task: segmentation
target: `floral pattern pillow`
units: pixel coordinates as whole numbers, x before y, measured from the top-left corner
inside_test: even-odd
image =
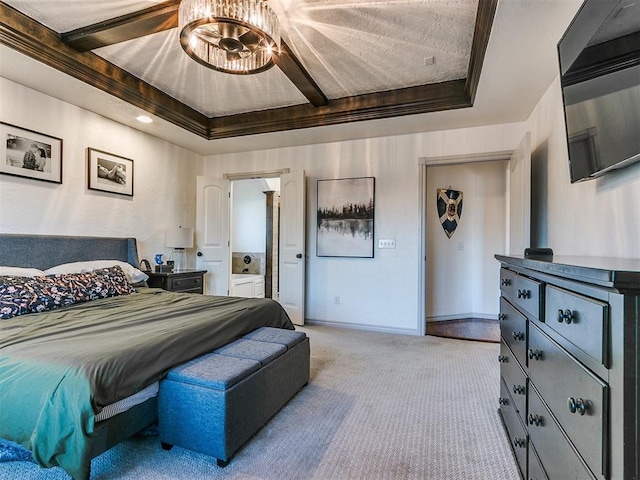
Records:
[[[135,289],[130,285],[123,270],[118,266],[114,266],[83,273],[49,275],[44,277],[22,277],[0,276],[0,319],[6,319],[23,314],[40,312],[78,303],[104,298],[134,293]]]

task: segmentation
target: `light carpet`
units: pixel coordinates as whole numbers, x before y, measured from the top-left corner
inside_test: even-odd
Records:
[[[497,412],[499,391],[498,344],[430,337],[421,337],[314,326],[299,328],[309,336],[311,344],[311,381],[237,453],[226,468],[219,468],[213,458],[176,447],[169,451],[161,450],[157,436],[138,436],[120,444],[92,461],[92,480],[135,479],[185,479],[284,480],[292,479],[341,480],[431,479],[436,480],[517,480],[519,476]],[[60,468],[44,469],[29,461],[0,462],[0,480],[68,479]]]

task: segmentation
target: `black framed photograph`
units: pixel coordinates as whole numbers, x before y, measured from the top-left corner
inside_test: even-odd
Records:
[[[370,258],[374,256],[374,207],[375,177],[360,177],[342,179],[318,180],[317,193],[317,231],[316,254],[320,257],[359,257]]]
[[[133,168],[133,160],[92,148],[88,148],[88,189],[130,196],[133,196],[133,187],[134,175]]]
[[[0,121],[0,173],[10,175],[61,184],[62,180],[62,139]]]

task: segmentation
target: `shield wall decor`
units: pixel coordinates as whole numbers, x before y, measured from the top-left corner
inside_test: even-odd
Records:
[[[451,238],[457,227],[461,217],[463,200],[463,192],[454,190],[450,187],[446,189],[437,189],[437,206],[439,218],[442,226],[448,238]]]

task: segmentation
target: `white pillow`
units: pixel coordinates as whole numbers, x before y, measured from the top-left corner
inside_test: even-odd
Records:
[[[29,277],[44,276],[46,275],[44,271],[34,268],[11,267],[9,266],[0,266],[0,276],[14,276]]]
[[[130,283],[134,284],[139,282],[146,281],[149,277],[143,272],[126,262],[115,260],[97,260],[93,261],[75,262],[58,265],[45,270],[45,275],[60,274],[81,273],[93,271],[95,269],[111,267],[117,265],[121,267]]]

